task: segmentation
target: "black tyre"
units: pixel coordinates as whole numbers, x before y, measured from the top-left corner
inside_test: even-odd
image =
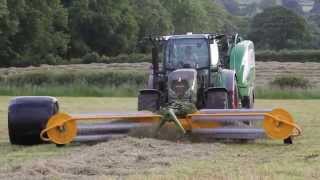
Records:
[[[242,100],[241,99],[242,108],[248,109],[252,109],[254,106],[254,93],[253,93],[249,96],[244,96]],[[244,121],[245,124],[251,127],[252,126],[254,125],[254,122],[250,121]]]
[[[59,107],[57,99],[52,97],[18,97],[11,100],[9,105],[8,112],[8,128],[9,136],[11,144],[22,145],[31,145],[40,144],[44,142],[40,138],[40,133],[46,126],[47,122],[51,116],[55,114],[59,111]]]
[[[254,95],[253,93],[249,96],[244,96],[241,102],[243,108],[250,109],[254,107]]]
[[[227,109],[228,107],[228,94],[226,90],[221,88],[211,88],[206,92],[205,99],[205,108],[210,109]]]
[[[242,99],[241,103],[243,108],[250,109],[251,107],[250,101],[250,97],[248,96],[244,96]]]
[[[160,108],[160,93],[156,90],[142,90],[139,95],[138,98],[138,111],[148,111],[155,112],[159,110]]]

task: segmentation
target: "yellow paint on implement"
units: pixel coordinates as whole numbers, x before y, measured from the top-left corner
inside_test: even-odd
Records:
[[[74,119],[69,115],[65,113],[58,113],[50,118],[47,124],[47,128],[41,132],[40,137],[45,141],[51,141],[55,143],[56,144],[67,144],[69,143],[76,137],[77,133],[77,127],[75,119]],[[44,137],[45,132],[47,134],[48,138]]]
[[[188,115],[187,119],[191,119],[196,116],[210,117],[214,118],[215,117],[222,117],[233,116],[237,117],[242,116],[264,116],[263,125],[263,127],[266,133],[270,138],[275,139],[285,139],[291,136],[299,136],[302,132],[301,128],[296,124],[295,124],[292,116],[286,110],[279,108],[278,108],[268,113],[243,112],[235,112],[237,113],[231,112],[224,113],[206,114],[192,114]]]
[[[265,116],[263,123],[263,128],[265,129],[266,133],[270,138],[275,139],[285,139],[291,136],[298,136],[300,135],[302,131],[300,127],[296,124],[295,124],[292,116],[286,110],[278,108],[269,113],[266,113]]]
[[[146,115],[87,115],[75,116],[71,116],[65,113],[57,113],[49,119],[47,124],[46,129],[42,130],[40,136],[42,140],[46,141],[50,141],[56,144],[68,144],[76,137],[77,133],[77,128],[76,121],[83,120],[121,120],[125,119],[129,121],[142,123],[146,122],[150,123],[155,122],[159,122],[161,117],[160,115],[154,115],[150,114]],[[45,137],[45,133],[46,135],[48,137]]]
[[[188,115],[185,119],[179,119],[179,121],[185,130],[193,131],[191,129],[202,128],[214,128],[221,127],[221,124],[217,122],[192,122],[192,117],[198,116],[209,117],[216,118],[214,117],[241,116],[264,116],[263,125],[265,132],[270,138],[275,139],[285,139],[291,136],[297,136],[301,134],[302,130],[298,125],[294,123],[293,117],[285,110],[279,108],[267,113],[243,112],[231,112],[210,114],[206,114],[196,113]],[[48,122],[46,128],[40,134],[41,138],[45,141],[50,141],[57,144],[68,144],[76,137],[77,133],[77,126],[76,121],[81,120],[123,120],[135,122],[140,123],[155,123],[159,122],[162,116],[154,114],[148,114],[116,115],[87,115],[71,116],[65,113],[58,113],[51,117]]]

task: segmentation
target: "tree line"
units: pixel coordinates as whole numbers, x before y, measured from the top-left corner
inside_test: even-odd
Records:
[[[130,53],[134,51],[143,37],[147,35],[155,35],[173,33],[183,33],[187,31],[201,32],[222,31],[233,28],[232,17],[224,9],[220,7],[211,0],[98,0],[0,0],[0,65],[5,66],[48,63],[53,64],[64,59],[78,58],[94,51],[100,55],[113,56],[123,53]]]
[[[309,32],[309,24],[306,18],[290,10],[278,7],[269,7],[254,17],[245,17],[232,15],[220,4],[213,0],[0,0],[0,66],[24,66],[28,65],[69,63],[72,59],[85,57],[100,56],[116,56],[120,54],[129,54],[135,52],[146,53],[146,48],[140,45],[141,40],[148,35],[174,34],[189,32],[211,32],[232,33],[238,31],[257,42],[257,47],[273,49],[294,48],[308,47],[308,45],[300,45],[308,39],[312,39],[312,34],[317,34],[319,25],[318,16],[314,16],[312,26],[315,32]],[[285,36],[278,38],[274,35],[284,31],[290,32]],[[276,38],[277,42],[271,39]],[[282,21],[277,20],[282,17]]]

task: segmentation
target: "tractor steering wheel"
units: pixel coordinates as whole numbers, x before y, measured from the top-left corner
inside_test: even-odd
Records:
[[[195,67],[195,64],[191,62],[179,61],[178,67],[179,66],[181,68],[191,68]]]

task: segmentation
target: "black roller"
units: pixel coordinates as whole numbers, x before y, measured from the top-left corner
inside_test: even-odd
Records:
[[[228,116],[207,116],[203,115],[205,116],[192,116],[192,121],[194,122],[198,121],[207,122],[218,122],[225,123],[223,122],[230,123],[228,122],[235,123],[233,122],[256,121],[260,121],[264,120],[264,116],[262,115],[246,115]]]
[[[201,109],[200,112],[202,114],[209,114],[226,113],[268,113],[272,111],[272,109]]]
[[[113,139],[119,138],[126,137],[126,134],[106,134],[104,135],[91,135],[77,136],[74,140],[74,142],[98,142],[107,141]]]
[[[59,108],[57,99],[52,97],[38,96],[40,97],[30,96],[26,96],[24,97],[17,97],[11,100],[9,104],[8,113],[8,125],[10,142],[13,144],[22,145],[31,145],[43,143],[43,142],[40,138],[40,133],[46,126],[48,119],[59,111]]]
[[[88,135],[99,135],[115,133],[122,133],[126,134],[131,130],[135,128],[140,128],[147,127],[153,125],[150,123],[97,123],[95,124],[82,124],[78,125],[78,135],[83,135],[81,136]]]
[[[196,129],[192,130],[192,133],[200,135],[206,135],[214,138],[221,139],[253,139],[264,138],[266,137],[265,132],[263,129],[253,128],[215,128],[211,129]]]

